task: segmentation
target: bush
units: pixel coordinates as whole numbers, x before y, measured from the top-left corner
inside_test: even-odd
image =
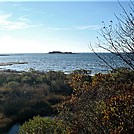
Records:
[[[33,120],[30,119],[29,121],[23,124],[20,128],[19,134],[27,134],[25,133],[32,134],[70,134],[70,130],[69,127],[65,126],[63,122],[60,120],[58,120],[50,118],[45,118],[38,116],[34,117],[33,116]]]
[[[108,133],[115,134],[121,134],[119,133],[128,134],[132,134],[134,131],[134,123],[133,125],[134,119],[134,93],[125,93],[125,94],[112,97],[108,100],[107,100],[106,104],[106,108],[104,109],[102,113],[103,113],[102,120],[104,127],[110,132]]]
[[[4,86],[7,88],[11,89],[15,89],[19,87],[20,85],[20,83],[15,81],[11,81],[9,82]]]
[[[91,78],[91,81],[84,81],[84,75],[82,74],[77,73],[71,74],[72,78],[72,80],[70,83],[75,92],[73,92],[72,97],[71,95],[70,100],[68,100],[59,105],[58,109],[59,109],[60,116],[65,123],[71,128],[73,133],[81,134],[85,134],[89,133],[94,134],[129,134],[133,133],[134,129],[134,123],[133,125],[134,119],[134,78],[133,71],[124,69],[126,70],[124,70],[115,72],[107,74],[97,74]]]

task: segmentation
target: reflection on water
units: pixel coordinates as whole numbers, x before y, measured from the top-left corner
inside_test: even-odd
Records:
[[[13,125],[7,134],[18,134],[19,128],[19,124],[14,124],[16,125]]]

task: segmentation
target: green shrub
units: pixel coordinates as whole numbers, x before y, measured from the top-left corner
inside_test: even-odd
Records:
[[[45,118],[38,116],[34,117],[33,116],[33,120],[30,119],[29,121],[23,124],[20,128],[19,134],[70,134],[70,129],[66,126],[65,126],[63,122],[59,120],[49,118]]]
[[[11,81],[9,82],[4,86],[7,88],[11,89],[15,89],[19,87],[20,85],[20,83],[15,81]]]

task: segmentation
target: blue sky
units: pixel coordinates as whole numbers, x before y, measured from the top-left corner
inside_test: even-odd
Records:
[[[90,52],[88,45],[90,41],[95,48],[96,37],[99,35],[98,33],[103,25],[102,26],[102,21],[106,21],[104,22],[108,25],[111,19],[115,23],[117,23],[114,13],[118,15],[123,12],[122,11],[116,0],[110,2],[105,0],[101,1],[102,0],[94,1],[89,0],[83,2],[78,0],[70,1],[72,0],[64,1],[58,1],[54,0],[50,2],[44,0],[40,0],[40,2],[32,0],[32,1],[21,0],[21,1],[18,0],[10,2],[10,0],[8,2],[0,1],[0,53],[45,53],[51,51],[57,50],[61,51],[84,52]],[[120,0],[126,9],[128,8],[128,2],[126,1]]]

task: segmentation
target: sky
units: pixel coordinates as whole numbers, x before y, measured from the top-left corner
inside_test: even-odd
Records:
[[[30,1],[22,0],[11,0],[6,1],[0,1],[0,54],[7,53],[46,53],[52,51],[75,52],[91,52],[89,46],[90,42],[94,48],[98,50],[95,45],[97,40],[96,38],[99,34],[100,29],[103,27],[102,20],[109,26],[111,19],[116,25],[117,21],[114,14],[118,15],[122,12],[121,8],[116,0],[109,1],[103,0],[104,1],[99,0],[95,1],[91,0],[84,1],[76,0],[71,1],[71,0],[66,1],[62,0],[56,1],[57,0],[52,0],[47,1],[43,0],[38,1],[34,0]],[[128,1],[119,0],[126,9],[128,8]]]

